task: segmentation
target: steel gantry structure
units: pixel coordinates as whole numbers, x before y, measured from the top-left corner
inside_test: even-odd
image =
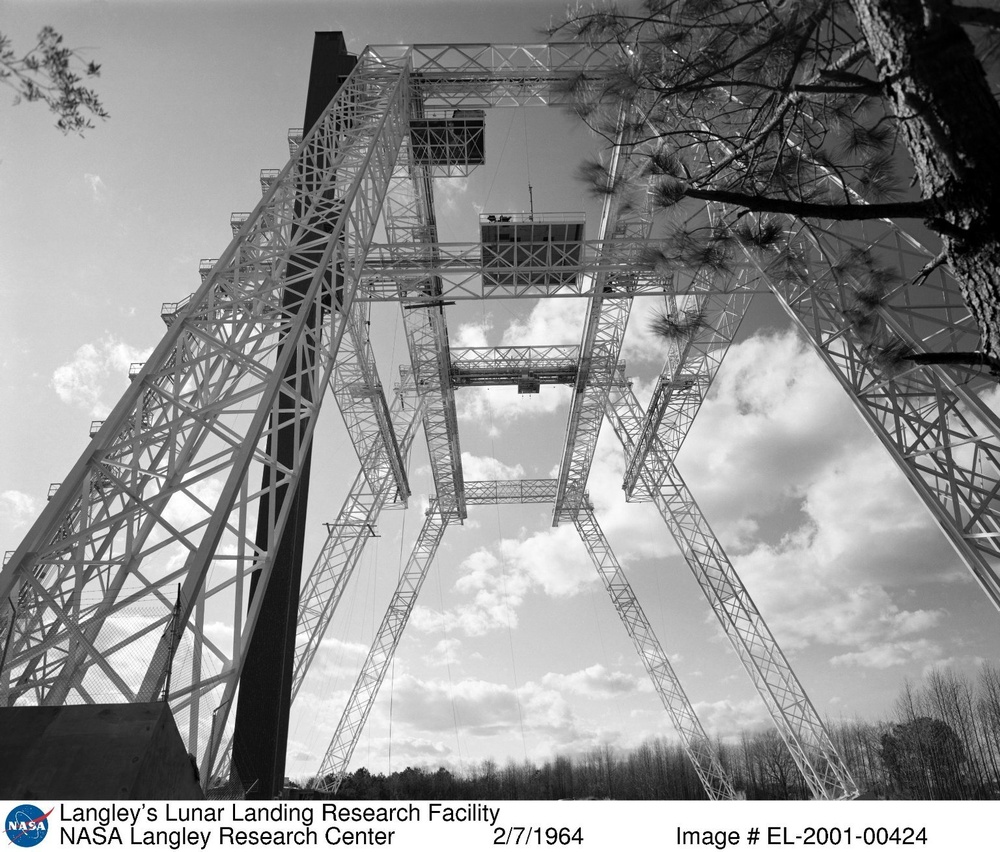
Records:
[[[322,763],[319,782],[327,791],[338,787],[444,533],[477,503],[552,503],[554,524],[574,524],[710,798],[733,798],[735,792],[595,516],[586,488],[602,423],[608,419],[623,448],[627,498],[654,502],[815,797],[850,798],[857,791],[810,700],[673,462],[755,293],[775,297],[838,380],[994,603],[1000,603],[1000,423],[981,396],[989,380],[964,367],[917,363],[890,376],[870,357],[875,341],[929,354],[966,350],[976,339],[974,324],[946,270],[937,268],[920,289],[893,284],[860,320],[858,285],[842,262],[844,255],[899,269],[901,283],[914,278],[931,254],[888,221],[820,230],[788,221],[789,250],[780,260],[749,254],[730,271],[658,273],[646,259],[657,242],[649,209],[606,197],[596,240],[587,240],[573,216],[483,216],[478,244],[441,242],[433,202],[433,180],[482,163],[485,109],[558,104],[567,78],[607,73],[620,57],[576,42],[563,45],[451,45],[368,47],[314,126],[298,139],[285,169],[261,174],[264,196],[253,212],[233,216],[234,239],[187,300],[164,307],[167,332],[125,393],[0,574],[0,596],[11,604],[2,624],[0,692],[8,704],[139,702],[166,696],[208,784],[226,774],[232,762],[233,708],[249,646],[325,395],[336,399],[359,459],[359,472],[298,596],[292,698],[298,691],[384,507],[408,500],[407,457],[419,428],[425,435],[435,489],[424,523]],[[464,481],[454,390],[508,383],[529,394],[548,382],[566,385],[573,391],[558,475],[552,480]],[[583,298],[588,307],[579,345],[452,348],[444,309],[456,300]],[[644,408],[633,394],[619,357],[633,302],[654,295],[670,314],[704,317],[690,336],[671,343],[650,403]],[[363,311],[374,302],[399,302],[410,362],[389,402],[367,336]],[[622,106],[609,173],[632,171],[630,106]],[[224,638],[206,627],[221,620],[233,627]]]

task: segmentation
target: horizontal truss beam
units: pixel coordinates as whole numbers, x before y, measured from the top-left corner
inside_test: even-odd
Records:
[[[466,481],[466,500],[468,504],[512,504],[551,503],[555,500],[557,480],[553,479],[531,479],[527,480],[510,480]]]
[[[540,384],[575,384],[578,370],[579,346],[526,347],[464,347],[451,349],[451,380],[454,387],[476,386],[515,385],[528,376]]]

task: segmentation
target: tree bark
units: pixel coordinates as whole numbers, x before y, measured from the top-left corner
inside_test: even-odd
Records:
[[[1000,134],[1000,106],[994,98],[970,40],[959,23],[951,0],[850,0],[860,27],[868,44],[887,97],[898,119],[924,198],[939,201],[944,222],[927,222],[930,227],[941,233],[948,260],[981,333],[981,347],[990,357],[1000,357],[1000,159],[996,152]]]

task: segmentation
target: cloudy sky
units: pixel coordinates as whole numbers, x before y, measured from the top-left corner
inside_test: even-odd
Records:
[[[89,424],[107,413],[126,385],[128,365],[143,359],[163,333],[159,307],[196,289],[199,259],[219,256],[230,239],[229,213],[252,209],[259,197],[258,170],[280,167],[287,157],[286,129],[301,125],[313,32],[341,28],[354,52],[372,42],[532,42],[563,2],[274,2],[270,3],[0,2],[0,20],[16,47],[26,48],[42,25],[51,24],[104,69],[97,86],[112,117],[82,138],[60,136],[44,109],[0,98],[0,377],[5,415],[0,422],[0,549],[13,550],[44,502],[49,484],[60,480],[86,446]],[[835,719],[887,715],[900,685],[935,665],[970,671],[1000,650],[998,622],[994,612],[835,383],[765,297],[758,297],[678,460],[684,476],[821,714]],[[625,747],[672,730],[573,528],[551,526],[549,507],[473,507],[466,525],[448,531],[354,758],[379,772],[417,762],[462,766],[491,756],[499,761],[576,753],[605,742]],[[623,503],[621,450],[605,427],[589,487],[600,520],[707,729],[724,736],[763,723],[764,711],[654,509]],[[488,112],[487,163],[467,178],[439,182],[435,190],[443,240],[474,239],[477,213],[526,210],[530,177],[537,211],[584,211],[593,236],[598,213],[572,174],[576,163],[599,144],[557,110]],[[386,512],[293,712],[288,774],[302,777],[316,769],[419,527],[430,487],[426,449],[419,438],[410,464],[414,493],[409,510]],[[466,479],[552,477],[560,457],[570,392],[552,387],[521,398],[511,388],[457,392]],[[448,319],[453,345],[579,343],[583,304],[561,300],[542,304],[494,301],[453,307]],[[318,433],[309,526],[314,555],[357,467],[331,400]],[[659,370],[664,352],[644,330],[652,303],[636,307],[624,355],[641,395]],[[406,355],[398,308],[383,306],[372,312],[373,338],[387,384]]]

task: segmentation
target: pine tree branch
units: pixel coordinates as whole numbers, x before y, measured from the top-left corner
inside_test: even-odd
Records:
[[[794,91],[786,97],[774,116],[749,140],[733,151],[719,163],[713,165],[708,174],[716,174],[753,148],[761,144],[780,123],[788,112],[802,97],[801,93]],[[858,43],[837,60],[831,67],[832,70],[839,70],[849,67],[867,52],[867,46],[863,41]],[[820,79],[823,72],[815,76]]]
[[[784,214],[802,218],[826,219],[840,221],[855,221],[888,218],[911,218],[926,219],[936,212],[936,205],[926,200],[868,204],[826,204],[771,197],[718,189],[704,189],[688,186],[683,188],[683,196],[708,201],[729,204],[745,208],[751,211]]]
[[[820,94],[836,94],[877,96],[882,93],[882,85],[874,81],[869,83],[850,86],[846,85],[824,84],[800,84],[793,86],[793,92]]]

